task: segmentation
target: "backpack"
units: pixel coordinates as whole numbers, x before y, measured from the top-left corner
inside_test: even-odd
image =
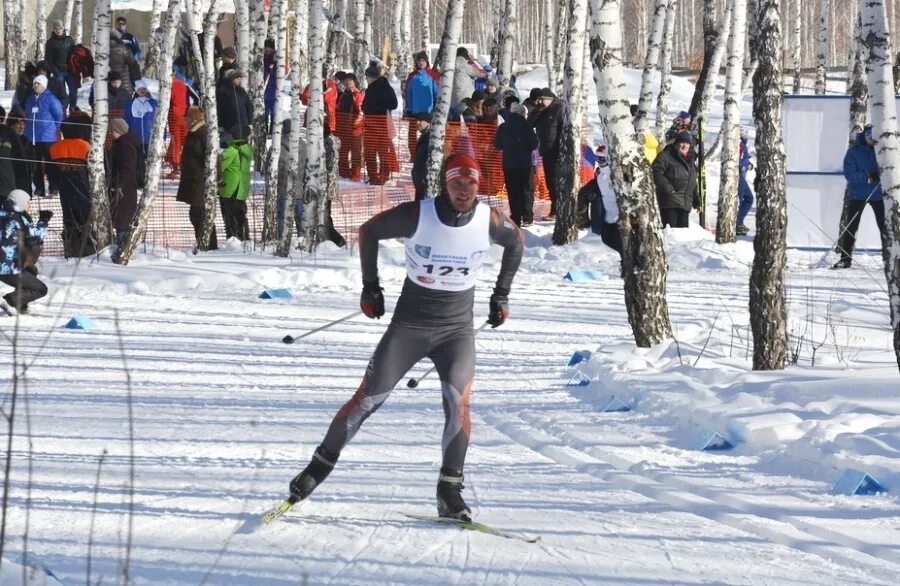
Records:
[[[70,72],[80,71],[81,74],[86,77],[93,77],[94,73],[94,60],[91,52],[87,47],[82,44],[77,44],[71,50],[68,56],[67,61],[68,68]]]

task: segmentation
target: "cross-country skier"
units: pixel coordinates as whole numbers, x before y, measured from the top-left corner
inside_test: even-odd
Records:
[[[504,247],[500,270],[489,306],[488,321],[493,328],[502,325],[508,316],[508,294],[524,250],[521,230],[507,218],[475,198],[481,172],[478,163],[470,156],[457,154],[448,158],[443,173],[446,191],[437,198],[405,203],[377,215],[360,227],[359,240],[363,285],[360,307],[368,318],[379,318],[385,313],[383,291],[379,283],[377,263],[379,240],[405,238],[407,276],[389,326],[371,358],[362,381],[354,396],[339,410],[307,468],[289,483],[291,499],[304,500],[330,474],[341,452],[367,418],[384,403],[394,386],[418,360],[427,357],[433,361],[441,382],[445,420],[443,436],[443,459],[436,491],[439,516],[471,521],[471,511],[461,496],[464,463],[470,435],[470,402],[475,362],[473,318],[474,289],[484,259],[493,242]]]

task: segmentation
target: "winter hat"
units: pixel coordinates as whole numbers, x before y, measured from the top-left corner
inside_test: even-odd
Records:
[[[448,159],[445,174],[445,180],[449,182],[450,180],[461,177],[470,177],[478,181],[480,177],[480,168],[476,160],[467,154],[454,154]]]
[[[124,136],[129,130],[128,124],[122,118],[116,118],[109,121],[109,129],[110,133],[114,132]]]
[[[236,51],[234,47],[227,47],[223,49],[222,54],[225,58],[226,57],[237,59],[237,55]]]
[[[746,141],[749,137],[749,127],[745,126],[741,126],[740,129],[740,138]]]
[[[122,81],[122,76],[120,72],[119,71],[111,70],[108,74],[108,81]]]
[[[7,197],[7,200],[11,202],[15,211],[20,212],[24,212],[32,197],[25,191],[20,189],[15,189],[10,192]]]
[[[480,90],[476,90],[472,93],[471,97],[471,101],[483,101],[487,97],[484,91]]]
[[[509,107],[511,113],[520,115],[524,117],[527,115],[527,111],[525,107],[521,104],[517,102],[513,102]]]
[[[45,88],[47,88],[48,84],[48,80],[46,76],[44,75],[37,75],[34,79],[31,85],[35,85],[39,84],[43,86]]]
[[[225,76],[226,81],[232,81],[238,78],[243,78],[243,73],[238,69],[234,68],[226,71]]]
[[[80,139],[90,143],[92,128],[92,120],[90,115],[82,111],[75,111],[64,120],[61,126],[61,131],[64,138],[69,139]]]
[[[187,112],[186,116],[189,121],[193,124],[200,122],[205,120],[205,112],[201,107],[197,106],[190,106]]]
[[[540,97],[543,98],[556,98],[556,96],[550,88],[544,88],[540,89]]]
[[[430,61],[428,53],[424,51],[420,51],[414,55],[414,62],[416,62],[420,60],[425,60],[427,64],[431,62]]]
[[[371,78],[376,78],[381,77],[381,71],[376,62],[372,62],[365,70],[366,77]]]
[[[487,81],[487,86],[498,87],[499,89],[499,82],[496,78],[492,78]]]
[[[534,100],[539,99],[541,96],[542,91],[541,88],[532,88],[530,91],[529,95],[529,99]]]
[[[52,28],[54,29],[58,28],[63,29],[65,28],[62,20],[56,19],[52,21]]]
[[[682,120],[688,120],[692,118],[691,114],[687,111],[682,111],[678,113],[678,118]]]
[[[687,143],[689,144],[693,143],[693,138],[692,134],[688,131],[682,131],[676,136],[675,140],[675,144],[683,143]]]
[[[19,122],[25,121],[25,113],[23,109],[17,104],[12,106],[6,117],[6,125],[10,126]]]
[[[137,80],[134,84],[135,90],[140,89],[149,89],[148,82],[144,79],[142,78]]]

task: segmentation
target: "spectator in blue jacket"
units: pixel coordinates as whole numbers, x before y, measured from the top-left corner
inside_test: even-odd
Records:
[[[146,80],[140,79],[135,84],[135,95],[125,108],[124,119],[129,124],[129,129],[137,135],[143,148],[143,156],[146,156],[151,137],[155,117],[158,110],[158,101],[151,96]]]
[[[852,262],[852,255],[862,212],[867,204],[871,206],[882,238],[883,250],[886,250],[885,239],[885,213],[879,168],[874,147],[875,142],[872,125],[867,125],[862,133],[858,134],[855,141],[849,148],[844,159],[844,173],[847,183],[847,224],[841,227],[841,234],[838,240],[838,251],[842,256],[831,268],[838,269],[850,268]]]
[[[60,127],[64,117],[63,105],[48,89],[48,78],[43,75],[37,75],[33,81],[33,93],[25,100],[26,129],[25,138],[32,148],[33,168],[34,196],[41,197],[46,195],[44,180],[46,171],[43,163],[49,159],[49,148],[58,140]],[[55,194],[57,190],[50,177],[50,194]]]
[[[15,289],[0,298],[0,308],[10,316],[20,313],[27,313],[29,303],[46,295],[48,290],[45,284],[38,279],[35,264],[47,231],[47,226],[53,214],[50,210],[44,210],[39,213],[39,221],[35,224],[28,213],[31,198],[25,191],[16,189],[9,194],[6,199],[0,202],[0,281]]]
[[[748,145],[749,131],[748,127],[742,126],[740,130],[739,159],[739,183],[738,187],[739,205],[736,232],[739,235],[746,235],[750,231],[743,222],[754,204],[754,196],[747,180],[747,172],[753,168],[750,158]]]
[[[408,75],[405,87],[405,117],[418,121],[418,114],[431,114],[435,106],[439,93],[439,75],[430,66],[427,52],[423,51],[415,55],[416,69]],[[410,154],[415,153],[417,144],[416,124],[411,119],[408,129],[408,147]]]

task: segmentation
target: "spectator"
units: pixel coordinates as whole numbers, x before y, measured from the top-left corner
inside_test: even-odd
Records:
[[[56,97],[51,92],[46,91],[48,80],[45,75],[39,75],[34,78],[32,95],[26,100],[24,110],[27,114],[26,127],[26,138],[32,149],[34,193],[36,197],[42,197],[46,194],[44,185],[45,163],[49,157],[49,148],[57,141],[64,114],[62,105]],[[51,194],[57,193],[57,187],[52,176],[48,176]]]
[[[523,105],[526,109],[527,113],[526,119],[532,120],[532,112],[543,108],[543,102],[541,98],[542,90],[541,88],[532,88],[529,93],[529,97],[524,100]]]
[[[417,114],[431,114],[435,106],[439,93],[439,85],[440,77],[430,66],[427,52],[423,51],[415,55],[416,68],[407,76],[405,95],[405,117],[409,118],[407,142],[408,149],[411,155],[416,152],[417,144]]]
[[[186,117],[188,132],[185,139],[181,155],[181,174],[176,199],[189,205],[189,218],[194,230],[198,251],[199,249],[205,213],[205,171],[206,153],[208,142],[208,134],[204,112],[199,106],[191,106],[188,110]],[[209,242],[209,250],[217,250],[217,242],[215,224],[213,226]]]
[[[142,54],[140,45],[138,40],[133,34],[128,31],[127,24],[127,20],[123,15],[116,18],[116,30],[119,34],[123,45],[130,50],[135,62],[139,62]]]
[[[270,134],[274,131],[277,82],[277,66],[275,54],[275,44],[273,39],[266,39],[264,47],[263,65],[264,71],[264,105],[266,114],[267,124],[266,133]]]
[[[430,151],[431,133],[431,118],[432,114],[423,112],[415,114],[416,120],[417,130],[419,134],[418,140],[414,154],[414,161],[412,171],[412,179],[415,189],[415,200],[418,201],[424,200],[428,195],[427,189],[428,161]]]
[[[220,129],[231,129],[237,126],[249,126],[252,122],[252,104],[249,96],[242,86],[243,75],[240,70],[232,68],[226,71],[227,84],[220,84],[216,91],[218,122]]]
[[[69,101],[70,110],[77,109],[78,90],[81,88],[83,79],[87,77],[93,77],[94,73],[94,61],[91,52],[82,44],[76,44],[69,54],[67,62],[68,71]]]
[[[475,90],[475,79],[485,79],[487,74],[477,61],[469,55],[468,50],[464,47],[459,47],[457,50],[453,88],[451,96],[451,107],[457,104],[464,98],[471,96]]]
[[[358,89],[356,75],[351,73],[344,78],[344,89],[339,96],[337,106],[337,136],[341,140],[338,164],[339,176],[354,181],[360,181],[361,177],[363,130],[364,117],[362,113],[363,93]]]
[[[673,121],[672,125],[665,135],[666,144],[670,144],[674,142],[676,138],[680,133],[691,130],[692,115],[686,111],[681,111]]]
[[[621,235],[618,224],[619,212],[616,196],[612,183],[609,162],[604,146],[600,146],[598,150],[596,161],[595,180],[589,182],[582,187],[578,195],[578,203],[580,208],[587,208],[589,223],[592,232],[600,236],[604,244],[615,250],[621,255],[622,251],[622,244]]]
[[[753,193],[747,180],[747,172],[753,168],[751,161],[747,143],[749,136],[749,129],[743,125],[740,130],[739,161],[739,185],[738,189],[739,201],[739,205],[736,231],[738,235],[745,235],[749,233],[749,230],[744,223],[746,217],[752,208],[754,201]]]
[[[693,137],[690,132],[684,131],[677,135],[673,143],[667,146],[655,159],[652,168],[662,224],[677,228],[687,228],[689,224],[689,215],[692,208],[699,208],[700,202],[697,177],[697,170],[693,157],[692,149]]]
[[[63,108],[64,112],[68,109],[69,103],[69,98],[68,89],[65,80],[65,76],[60,76],[55,69],[55,68],[45,61],[39,61],[36,66],[38,75],[44,75],[48,80],[47,88],[60,102]]]
[[[122,84],[122,88],[129,97],[134,93],[135,85],[136,81],[142,79],[141,70],[130,49],[123,44],[120,32],[114,28],[110,33],[109,64],[109,68],[110,72],[115,71],[119,73]]]
[[[393,138],[391,112],[398,107],[397,97],[385,76],[386,69],[373,61],[365,71],[368,85],[361,107],[365,116],[364,125],[364,151],[369,185],[382,185],[389,181],[393,172],[399,171],[399,166],[392,142]]]
[[[880,172],[874,148],[875,143],[872,125],[867,125],[846,152],[844,159],[844,174],[847,184],[846,216],[848,223],[842,227],[841,234],[838,240],[838,251],[842,257],[831,268],[838,269],[850,268],[852,264],[852,257],[861,216],[867,204],[871,207],[875,217],[876,223],[881,235],[883,250],[887,250],[885,211],[882,186],[880,180]]]
[[[23,135],[25,130],[25,114],[19,106],[13,106],[5,120],[5,124],[0,125],[0,201],[13,191],[17,189],[24,191],[30,195],[32,188],[32,172],[28,161],[29,157],[26,151]]]
[[[499,80],[491,76],[487,81],[484,91],[487,98],[492,98],[499,102],[500,96],[500,87]]]
[[[131,95],[122,88],[122,78],[119,72],[111,70],[108,74],[107,84],[109,119],[123,117],[128,104],[131,99]],[[89,104],[93,109],[94,103],[94,88],[92,85],[89,95]]]
[[[0,281],[14,288],[0,299],[0,308],[11,316],[27,312],[30,303],[45,296],[48,290],[45,284],[37,278],[37,270],[34,265],[47,231],[47,226],[53,214],[51,210],[44,210],[39,213],[39,220],[35,225],[28,212],[31,198],[27,192],[16,189],[0,202]]]
[[[49,150],[51,182],[58,185],[63,216],[63,226],[62,237],[65,257],[81,257],[92,254],[96,251],[96,242],[91,230],[92,201],[87,166],[87,159],[90,148],[91,119],[88,114],[81,112],[74,112],[62,124],[63,139],[51,146]]]
[[[26,101],[33,93],[33,83],[34,79],[38,74],[35,66],[32,62],[27,62],[19,73],[16,87],[12,99],[11,105],[23,108]]]
[[[239,65],[237,62],[237,53],[234,47],[227,47],[222,50],[222,62],[219,68],[217,76],[217,86],[228,86],[231,80],[227,75],[230,70],[235,70],[239,69]]]
[[[116,245],[120,244],[129,227],[137,208],[138,172],[139,162],[142,155],[141,146],[136,135],[130,131],[127,123],[122,119],[116,118],[109,121],[109,132],[112,138],[112,144],[109,150],[110,176],[110,198],[111,215],[116,232]]]
[[[71,103],[71,107],[75,107],[75,100],[70,97],[76,90],[76,86],[72,82],[69,74],[68,59],[75,46],[73,38],[66,33],[64,23],[60,20],[53,20],[52,25],[52,32],[45,44],[44,60],[48,65],[49,69],[44,74],[54,73],[59,77],[59,81],[65,89],[66,99],[60,101],[67,105]]]
[[[254,155],[252,146],[248,142],[250,131],[249,125],[233,127],[230,132],[230,140],[220,156],[220,164],[221,168],[219,186],[220,204],[226,231],[226,238],[236,237],[243,242],[249,240],[249,228],[246,215],[247,211],[246,201],[250,193],[251,165]]]
[[[147,82],[142,79],[136,82],[135,96],[125,108],[124,119],[132,132],[134,132],[142,146],[141,156],[139,162],[141,169],[138,174],[139,185],[143,188],[144,176],[142,172],[149,149],[154,122],[158,109],[158,101],[150,94]]]
[[[534,130],[525,118],[525,107],[515,102],[494,136],[494,147],[502,152],[502,165],[510,210],[510,217],[519,227],[527,227],[533,224],[534,178],[533,151],[538,148],[539,142]]]
[[[328,133],[335,132],[337,125],[337,106],[339,93],[338,84],[335,80],[325,76],[323,79],[323,99],[324,109],[323,124],[326,128]],[[305,105],[309,105],[310,91],[308,84],[300,95],[301,102]],[[308,122],[305,117],[303,125],[308,126]],[[308,109],[305,115],[308,115]]]
[[[169,122],[170,141],[166,153],[166,160],[171,168],[166,178],[173,179],[178,178],[181,161],[183,142],[187,133],[186,120],[187,111],[190,105],[189,86],[177,74],[173,72],[170,99]]]
[[[541,108],[532,111],[531,120],[539,140],[539,150],[542,160],[544,174],[551,201],[551,209],[547,219],[554,221],[559,198],[558,175],[560,146],[564,128],[565,106],[561,100],[557,99],[549,88],[542,88],[540,96]]]

